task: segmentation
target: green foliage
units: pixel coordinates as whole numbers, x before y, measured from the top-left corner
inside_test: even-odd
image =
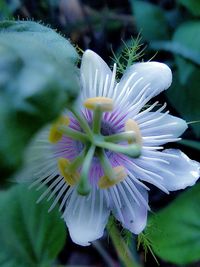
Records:
[[[6,19],[4,18],[9,19],[7,18],[12,17],[13,12],[17,11],[16,10],[20,5],[20,0],[12,0],[8,1],[4,0],[0,0],[0,19]]]
[[[1,135],[0,146],[1,180],[11,174],[21,165],[24,149],[32,136],[44,125],[57,117],[63,109],[72,103],[78,92],[78,84],[77,82],[75,62],[78,56],[73,46],[64,38],[51,29],[37,23],[30,21],[5,21],[0,23],[0,71],[1,75],[0,80],[0,129]]]
[[[40,193],[34,190],[29,190],[26,185],[17,185],[4,192],[0,191],[0,241],[1,245],[0,258],[0,267],[15,267],[19,266],[26,267],[28,266],[33,267],[39,266],[46,267],[55,259],[62,248],[63,248],[66,236],[64,223],[60,218],[59,212],[55,209],[50,213],[46,212],[48,211],[49,203],[45,202],[38,204],[36,202],[40,195]]]
[[[124,228],[123,227],[121,234],[122,234],[122,238],[123,238],[127,246],[130,247],[131,244],[133,240],[133,234],[128,230]]]
[[[200,120],[199,113],[199,106],[200,92],[199,88],[200,80],[200,69],[191,61],[186,60],[183,56],[176,56],[175,59],[177,64],[178,72],[178,77],[174,75],[174,81],[173,85],[169,91],[168,89],[167,95],[169,100],[172,104],[183,117],[188,121]],[[191,51],[191,53],[195,53],[199,55],[199,61],[200,59],[200,22],[195,21],[193,22],[188,22],[183,24],[178,28],[174,34],[173,41],[179,43],[187,49]],[[197,137],[200,137],[200,124],[198,123],[191,124],[191,125]],[[198,57],[195,58],[198,59]]]
[[[142,35],[145,39],[149,41],[153,40],[168,39],[169,37],[169,29],[165,15],[164,11],[159,7],[148,2],[141,1],[137,0],[130,0],[135,20],[136,20],[136,25],[139,32],[141,31]]]
[[[113,56],[113,60],[117,65],[117,74],[122,75],[128,67],[129,67],[135,62],[140,59],[143,55],[144,49],[141,49],[142,44],[140,43],[141,41],[141,39],[139,35],[136,39],[131,38],[128,42],[121,41],[123,42],[123,45],[117,55],[112,50]]]
[[[200,1],[198,0],[179,0],[178,2],[187,8],[193,15],[200,16]]]
[[[138,31],[142,31],[142,34],[145,39],[150,42],[150,48],[155,51],[163,50],[171,52],[175,55],[175,64],[177,67],[177,71],[174,75],[174,81],[172,86],[166,93],[169,101],[185,120],[190,121],[199,120],[199,105],[200,93],[199,89],[200,79],[200,22],[195,20],[180,24],[178,27],[175,27],[175,31],[171,40],[169,40],[169,28],[168,22],[166,19],[167,12],[165,13],[159,7],[143,1],[131,1],[133,12],[135,18]],[[179,2],[187,7],[193,14],[198,15],[200,14],[200,1],[195,1],[179,0]],[[190,124],[197,137],[200,137],[200,123]]]
[[[200,259],[200,222],[199,218],[200,210],[200,184],[197,185],[187,191],[183,193],[173,202],[170,205],[151,217],[149,221],[149,226],[146,231],[151,242],[152,247],[154,251],[158,256],[167,261],[181,265],[190,263],[196,261]]]
[[[142,247],[144,251],[144,253],[145,261],[146,261],[147,254],[149,251],[157,264],[158,266],[159,264],[159,263],[153,251],[152,250],[152,246],[151,241],[148,236],[148,234],[145,230],[145,232],[140,233],[137,238],[137,249],[139,250],[140,247]]]
[[[199,63],[200,61],[200,22],[198,21],[191,21],[183,24],[179,27],[177,29],[174,34],[173,39],[173,41],[179,43],[187,49],[191,51],[191,53],[195,53],[197,59],[198,57]],[[190,77],[191,74],[195,71],[196,67],[193,63],[194,62],[189,62],[180,57],[176,57],[175,59],[178,67],[180,81],[184,84],[185,83],[187,83],[187,81]]]
[[[168,98],[169,101],[183,117],[185,120],[189,122],[193,120],[199,120],[199,106],[200,92],[199,88],[200,80],[200,76],[199,69],[196,69],[190,76],[185,85],[183,86],[180,82],[177,76],[178,75],[174,75],[174,80],[172,86],[167,90],[166,94]],[[199,137],[200,135],[200,124],[198,123],[191,123],[190,125],[194,131],[197,137]]]
[[[183,139],[180,141],[179,142],[180,144],[190,147],[197,150],[200,150],[200,142],[191,140]]]
[[[162,50],[174,53],[175,55],[179,55],[185,59],[189,61],[187,63],[190,67],[189,62],[191,62],[200,66],[200,53],[184,45],[183,43],[175,41],[154,41],[150,43],[150,48],[156,51]],[[188,73],[189,68],[186,70],[183,68],[186,66],[179,64],[178,63],[180,70],[180,79],[183,81],[185,81],[187,76],[187,71]],[[184,74],[186,74],[186,76],[182,75],[181,71],[184,71]]]
[[[177,72],[174,72],[174,79],[172,86],[166,93],[169,101],[174,107],[188,122],[193,121],[198,121],[200,119],[199,114],[199,105],[200,93],[199,89],[200,77],[200,22],[198,21],[191,21],[180,25],[175,32],[173,36],[172,41],[167,41],[152,42],[150,46],[155,50],[165,50],[174,53],[175,57],[175,61],[177,68]],[[197,137],[200,137],[200,123],[191,123],[191,127],[192,127]]]

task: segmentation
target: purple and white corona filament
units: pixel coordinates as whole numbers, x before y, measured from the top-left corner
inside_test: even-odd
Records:
[[[148,183],[152,184],[165,192],[182,189],[195,183],[199,177],[199,163],[189,159],[182,151],[174,149],[164,149],[163,145],[169,142],[179,141],[179,137],[187,128],[186,122],[179,118],[169,115],[165,104],[158,107],[158,101],[147,107],[147,102],[171,85],[172,77],[171,70],[164,64],[156,62],[138,63],[128,68],[119,83],[115,81],[116,71],[116,63],[111,71],[105,62],[94,52],[88,50],[83,54],[80,72],[81,95],[78,102],[49,128],[41,133],[35,141],[28,153],[31,169],[31,176],[35,180],[31,186],[38,186],[38,190],[48,184],[48,189],[43,193],[38,201],[47,196],[49,200],[55,195],[55,199],[50,209],[51,211],[58,202],[63,213],[63,217],[68,227],[71,238],[76,243],[84,246],[101,237],[111,212],[120,221],[123,227],[136,234],[140,233],[146,225],[148,207]]]

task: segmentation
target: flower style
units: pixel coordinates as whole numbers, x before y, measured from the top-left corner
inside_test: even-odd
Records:
[[[187,128],[186,122],[179,118],[169,115],[168,111],[163,112],[167,105],[158,106],[158,102],[147,106],[148,101],[171,85],[172,77],[171,70],[164,64],[156,62],[137,63],[128,68],[119,83],[115,81],[116,71],[116,63],[111,71],[105,62],[94,52],[88,50],[83,54],[80,72],[81,95],[78,102],[49,128],[44,130],[33,143],[29,152],[28,157],[31,168],[29,172],[34,180],[32,186],[38,186],[38,190],[48,184],[48,189],[42,194],[38,202],[48,195],[48,200],[56,196],[54,201],[50,208],[51,211],[59,201],[63,217],[69,229],[70,236],[75,243],[86,246],[91,242],[101,237],[111,212],[121,222],[122,226],[135,234],[139,234],[145,227],[149,208],[148,201],[148,183],[152,184],[167,193],[194,185],[199,176],[199,163],[189,159],[182,151],[175,149],[164,149],[163,145],[170,142],[178,141],[180,136]]]

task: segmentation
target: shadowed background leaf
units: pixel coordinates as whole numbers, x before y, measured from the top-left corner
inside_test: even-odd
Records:
[[[199,218],[200,210],[200,184],[197,185],[183,193],[172,203],[170,205],[151,217],[148,222],[148,226],[145,231],[148,237],[151,242],[152,247],[155,253],[161,258],[167,261],[177,264],[184,265],[196,261],[200,259],[200,222]]]
[[[200,80],[200,70],[198,66],[191,61],[189,61],[179,54],[180,55],[175,55],[175,61],[177,65],[177,72],[174,76],[174,81],[172,87],[166,92],[169,101],[176,109],[188,122],[198,120],[200,119],[200,111],[199,107],[200,99],[200,92],[199,88]],[[191,53],[197,53],[200,55],[200,21],[193,21],[182,24],[175,32],[173,38],[174,41],[179,43],[191,51]],[[200,123],[195,123],[191,125],[198,139],[200,136]]]
[[[29,21],[5,21],[0,23],[0,70],[1,74],[0,81],[0,118],[1,122],[0,127],[1,136],[0,147],[1,177],[1,182],[18,168],[22,164],[22,160],[24,149],[31,138],[42,126],[56,118],[64,108],[70,105],[76,97],[78,92],[77,70],[75,64],[78,56],[74,48],[69,41],[64,38],[51,29],[35,22]]]
[[[144,39],[149,41],[154,40],[160,40],[160,39],[164,40],[169,38],[169,26],[168,26],[164,11],[158,6],[147,2],[136,0],[130,0],[133,12],[135,15],[136,25],[138,30],[144,38]]]
[[[40,195],[40,193],[34,190],[28,190],[27,185],[16,185],[4,192],[0,190],[0,241],[1,245],[0,258],[0,267],[16,267],[21,266],[25,267],[29,266],[31,267],[40,266],[42,267],[51,266],[50,264],[57,256],[60,251],[63,247],[65,242],[66,234],[64,222],[60,217],[61,215],[56,208],[51,213],[47,213],[50,203],[44,202],[36,204],[36,202]]]

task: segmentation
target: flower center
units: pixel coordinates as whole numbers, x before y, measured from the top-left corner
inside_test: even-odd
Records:
[[[115,129],[111,126],[109,122],[103,120],[101,123],[101,127],[100,132],[103,136],[107,136],[112,135],[116,133]]]
[[[113,102],[111,98],[99,97],[87,99],[84,104],[85,107],[93,112],[93,119],[91,123],[88,123],[85,118],[78,113],[76,109],[72,107],[70,110],[76,118],[82,130],[80,132],[69,127],[69,118],[61,116],[52,126],[49,133],[49,141],[55,143],[62,139],[63,135],[82,143],[83,148],[79,155],[71,162],[65,158],[58,158],[58,168],[60,173],[68,184],[72,186],[77,184],[77,190],[80,195],[88,195],[91,187],[89,180],[89,172],[94,158],[98,158],[104,172],[104,175],[99,180],[98,184],[99,188],[104,189],[108,188],[124,180],[127,176],[125,168],[121,165],[113,167],[110,162],[105,151],[110,151],[120,153],[133,158],[139,157],[141,152],[141,136],[137,123],[132,120],[128,120],[125,124],[125,132],[115,133],[114,129],[106,121],[102,120],[103,114],[105,112],[109,112],[113,111]],[[122,145],[122,141],[127,143]]]

